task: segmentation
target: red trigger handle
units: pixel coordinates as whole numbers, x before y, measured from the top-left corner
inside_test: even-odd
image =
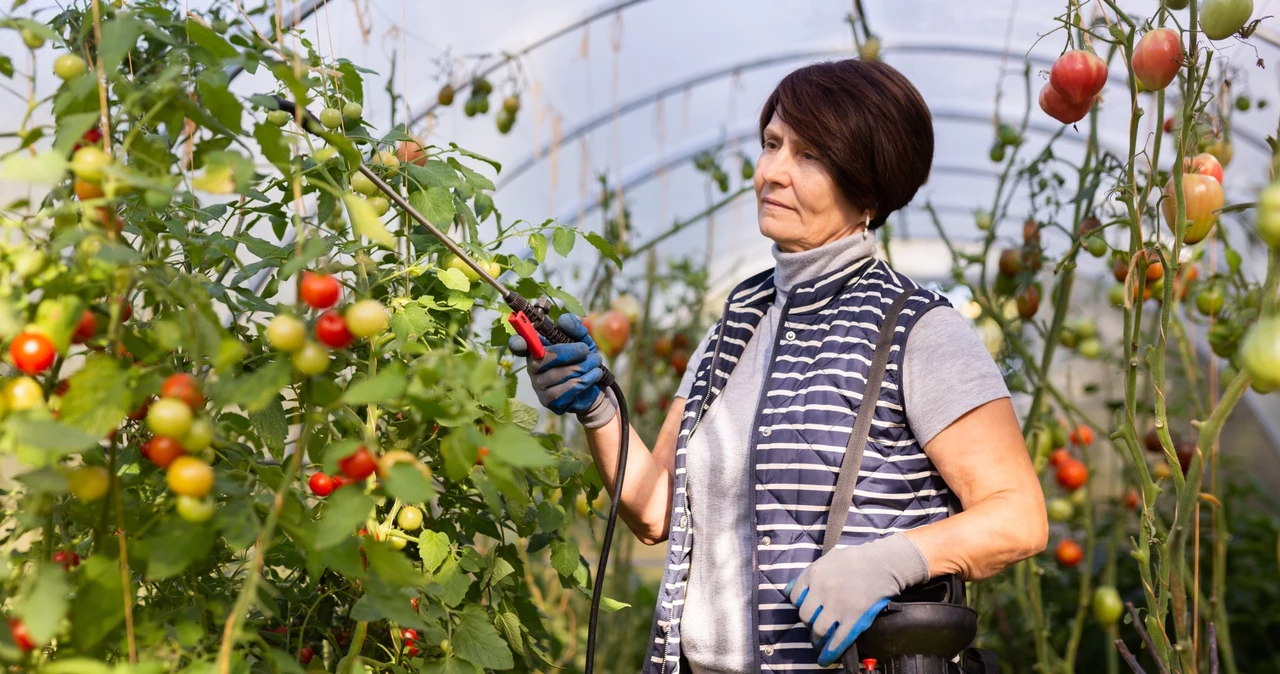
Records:
[[[527,315],[522,311],[515,311],[510,314],[508,319],[516,331],[525,341],[528,346],[530,355],[535,359],[541,359],[546,352],[538,333]]]

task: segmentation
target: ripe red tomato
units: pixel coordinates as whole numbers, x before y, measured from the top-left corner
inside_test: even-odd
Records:
[[[1082,486],[1087,482],[1088,476],[1088,471],[1084,464],[1078,460],[1073,458],[1065,461],[1058,465],[1057,469],[1056,478],[1059,484],[1066,489],[1070,491],[1074,491]]]
[[[188,373],[176,373],[167,378],[162,386],[161,396],[165,398],[175,398],[185,403],[194,411],[203,408],[204,400],[200,388],[199,381],[192,375]]]
[[[85,309],[73,335],[73,341],[76,343],[82,343],[94,337],[97,331],[97,320],[95,315],[90,309]]]
[[[1078,565],[1083,558],[1083,549],[1079,544],[1070,539],[1064,539],[1058,545],[1055,552],[1055,557],[1059,564],[1068,568],[1073,568]]]
[[[1051,84],[1046,84],[1042,89],[1039,96],[1039,104],[1042,110],[1051,117],[1064,124],[1072,124],[1079,121],[1085,117],[1093,107],[1094,99],[1089,99],[1081,103],[1073,102],[1068,99]]]
[[[1126,493],[1123,501],[1126,508],[1130,510],[1137,508],[1139,501],[1139,495],[1137,491],[1133,489],[1129,489]]]
[[[314,656],[314,649],[310,646],[304,646],[299,651],[299,662],[305,666],[311,662]]]
[[[1070,438],[1074,444],[1082,446],[1088,446],[1092,444],[1095,437],[1094,432],[1091,427],[1081,424],[1071,431]]]
[[[29,652],[35,649],[36,645],[32,639],[24,623],[19,618],[11,618],[8,622],[15,645],[23,652]]]
[[[609,357],[614,357],[621,353],[625,347],[630,334],[630,322],[624,313],[612,309],[595,317],[589,330],[601,353]]]
[[[1194,158],[1184,158],[1184,166],[1186,171],[1212,177],[1221,185],[1224,179],[1224,171],[1222,166],[1217,157],[1207,152],[1196,155]]]
[[[80,562],[80,557],[76,552],[72,551],[58,550],[52,557],[52,562],[61,565],[65,571],[69,571],[76,567]]]
[[[364,480],[374,473],[377,467],[376,458],[365,447],[361,446],[354,452],[339,461],[339,467],[342,473],[353,480]]]
[[[349,329],[345,318],[335,310],[330,309],[325,311],[319,316],[315,325],[315,335],[317,340],[332,348],[337,349],[345,348],[351,344],[354,338]]]
[[[482,446],[478,448],[477,458],[476,461],[477,465],[483,465],[485,457],[488,455],[489,451],[486,447]]]
[[[1032,285],[1026,287],[1016,296],[1015,301],[1019,316],[1024,320],[1029,320],[1034,317],[1038,310],[1040,303],[1040,294],[1039,290],[1036,286]]]
[[[1218,218],[1217,210],[1223,207],[1225,197],[1221,183],[1210,175],[1192,173],[1183,175],[1183,191],[1187,224],[1183,237],[1183,242],[1190,245],[1200,242],[1208,235]],[[1161,203],[1166,224],[1171,232],[1175,231],[1176,223],[1176,185],[1171,177],[1164,189],[1165,197]]]
[[[52,365],[56,355],[56,351],[52,342],[47,336],[34,332],[23,332],[13,339],[10,346],[10,355],[18,369],[27,374],[32,375],[39,374]]]
[[[300,287],[300,295],[304,302],[316,309],[326,309],[337,303],[341,292],[341,284],[331,276],[307,271],[303,271]]]
[[[1050,454],[1049,461],[1050,465],[1057,467],[1065,462],[1073,459],[1065,448],[1060,448],[1055,450]]]
[[[87,145],[95,145],[102,141],[103,134],[99,127],[93,127],[84,133],[81,139],[73,146],[72,151],[73,154],[81,148]]]
[[[183,456],[185,452],[179,440],[173,437],[157,435],[151,438],[143,445],[141,451],[144,456],[161,468],[168,468],[178,456]]]
[[[332,493],[337,486],[334,479],[322,472],[319,472],[312,475],[309,481],[309,487],[313,494],[320,497],[325,497]]]
[[[1071,103],[1092,105],[1094,99],[1104,86],[1107,80],[1108,73],[1106,63],[1094,53],[1079,48],[1065,53],[1056,60],[1050,71],[1049,84]]]
[[[1141,38],[1135,47],[1132,59],[1134,74],[1146,89],[1153,92],[1164,89],[1175,79],[1182,64],[1182,46],[1178,32],[1170,28],[1160,27],[1150,31]]]
[[[354,481],[340,473],[330,476],[335,490],[354,483]]]

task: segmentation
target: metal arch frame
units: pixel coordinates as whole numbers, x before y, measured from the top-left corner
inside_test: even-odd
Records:
[[[828,49],[791,52],[742,61],[720,68],[697,74],[675,83],[636,97],[619,105],[617,112],[619,116],[633,112],[657,101],[687,89],[731,76],[784,63],[850,54],[847,49]],[[1003,58],[1003,50],[972,44],[900,43],[883,47],[884,53],[960,54],[996,58]],[[532,168],[550,153],[553,144],[547,141],[502,176],[496,186],[501,189]],[[562,147],[612,120],[615,113],[611,110],[581,123],[562,135],[557,144]],[[1264,141],[1241,129],[1233,132],[1248,144],[1263,152],[1270,153],[1270,148]],[[1027,62],[1045,66],[1052,65],[1052,59],[1037,54],[1022,58]]]
[[[753,126],[740,128],[734,132],[718,134],[715,139],[692,143],[673,155],[650,162],[640,168],[631,171],[622,179],[621,188],[624,192],[648,182],[661,173],[691,160],[700,153],[714,149],[729,142],[752,137],[759,131]],[[975,121],[986,122],[991,118],[983,113],[943,108],[932,113],[935,119],[969,122]],[[573,208],[562,210],[558,220],[565,221],[592,213],[599,208],[599,200],[592,198],[577,201]],[[1030,123],[1027,128],[1040,132],[1052,134],[1058,129],[1053,125]],[[1062,136],[1069,142],[1083,144],[1085,139],[1075,136]],[[972,174],[983,170],[965,167],[963,171]],[[1105,150],[1116,152],[1108,143],[1099,143]],[[618,190],[618,182],[612,181],[607,189]]]

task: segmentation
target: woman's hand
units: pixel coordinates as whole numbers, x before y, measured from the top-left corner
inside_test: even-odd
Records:
[[[611,420],[617,409],[600,388],[599,383],[604,374],[601,355],[583,323],[573,314],[563,314],[557,321],[558,327],[568,336],[579,341],[566,344],[550,344],[545,338],[538,336],[546,348],[546,354],[540,359],[530,358],[527,342],[520,336],[511,336],[508,347],[514,355],[526,357],[530,378],[540,403],[549,410],[560,415],[570,412],[576,413],[587,427],[592,428]]]
[[[801,620],[808,625],[819,653],[818,664],[824,667],[836,662],[861,634],[865,631],[893,597],[929,578],[928,563],[914,543],[902,534],[895,534],[868,543],[833,550],[808,566],[802,574],[787,585],[783,592],[800,611]]]

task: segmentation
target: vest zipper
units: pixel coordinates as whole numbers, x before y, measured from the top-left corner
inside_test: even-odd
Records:
[[[725,329],[731,300],[726,299],[720,327],[717,331],[713,356],[708,374],[707,388],[700,403],[699,408],[689,434],[686,438],[686,447],[696,431],[705,411],[709,404],[709,400],[716,371],[716,366]],[[664,634],[664,645],[662,662],[660,666],[660,674],[666,674],[666,662],[670,647],[670,630]],[[688,473],[686,469],[686,488],[681,500],[686,517],[690,518],[691,525],[691,514],[687,500],[688,488]],[[692,560],[691,548],[688,543],[689,533],[691,526],[686,526],[686,532],[685,549],[690,558],[690,565],[686,572],[687,577],[691,574]],[[687,596],[687,578],[685,592]]]
[[[762,669],[760,650],[763,645],[760,640],[759,624],[758,567],[758,521],[756,515],[756,452],[760,430],[759,425],[769,389],[771,379],[777,362],[775,350],[779,345],[792,295],[789,292],[779,313],[770,349],[765,379],[761,387],[755,414],[753,418],[756,422],[756,430],[752,433],[749,448],[748,477],[750,507],[752,526],[751,551],[752,589],[752,605],[750,615],[750,631],[754,634],[757,645],[752,654],[755,672],[759,673]]]

